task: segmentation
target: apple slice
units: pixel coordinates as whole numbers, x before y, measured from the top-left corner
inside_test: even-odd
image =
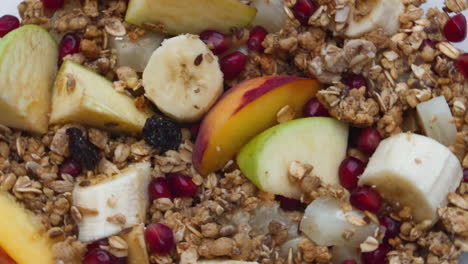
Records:
[[[321,85],[316,80],[306,79],[290,76],[266,76],[245,81],[232,88],[220,98],[218,102],[208,113],[202,122],[196,142],[193,157],[193,163],[198,172],[205,175],[222,168],[251,138],[277,123],[277,112],[287,104],[298,114],[302,114],[302,109],[306,102],[314,96]]]
[[[244,4],[240,1],[236,0],[197,0],[196,3],[191,0],[131,0],[128,7],[126,17],[127,22],[140,26],[146,26],[152,29],[156,28],[160,31],[174,35],[189,33],[197,34],[207,29],[211,29],[220,31],[224,33],[229,33],[232,28],[241,28],[249,24],[254,18],[256,14],[256,9]]]
[[[248,178],[262,190],[292,198],[298,199],[302,194],[297,184],[291,183],[288,178],[288,172],[291,162],[296,161],[313,166],[313,175],[319,176],[324,183],[338,185],[338,167],[346,155],[348,132],[348,125],[332,118],[314,117],[294,120],[278,125],[263,132],[247,144],[240,152],[237,157],[237,163],[244,175]]]
[[[356,264],[361,264],[361,262],[360,249],[355,247],[339,246],[333,246],[332,251],[332,260],[333,264],[343,264],[345,260],[354,260]]]
[[[141,131],[149,114],[136,108],[132,98],[113,89],[111,82],[98,74],[82,66],[71,61],[65,61],[62,66],[56,79],[53,91],[52,111],[50,121],[52,124],[72,122],[80,123],[116,132],[125,132],[131,134],[139,134]]]
[[[38,26],[32,25],[28,25],[19,28],[6,35],[0,43],[0,124],[37,133],[43,133],[47,132],[48,126],[48,113],[50,109],[50,92],[57,69],[58,51],[58,47],[52,36],[45,30]]]
[[[285,10],[284,5],[284,0],[253,0],[252,4],[257,10],[257,15],[251,25],[259,25],[264,27],[268,32],[273,33],[279,31],[283,26],[288,17]]]
[[[55,264],[51,248],[52,243],[49,239],[40,217],[34,215],[17,202],[13,196],[5,192],[0,191],[0,223],[0,263],[4,264],[3,260],[2,251],[18,264],[34,264],[38,263],[45,264]]]

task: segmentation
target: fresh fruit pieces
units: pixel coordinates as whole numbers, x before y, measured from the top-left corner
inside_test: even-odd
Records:
[[[90,185],[84,187],[77,185],[73,192],[73,202],[76,207],[82,211],[82,220],[78,223],[79,233],[79,239],[84,242],[93,241],[113,235],[121,231],[126,228],[142,223],[146,215],[146,211],[148,204],[148,185],[150,181],[151,165],[146,162],[141,162],[130,166],[113,177],[92,181]]]
[[[278,111],[286,105],[290,105],[297,113],[301,113],[305,103],[314,96],[320,86],[317,81],[289,76],[266,76],[264,77],[256,78],[243,82],[232,88],[222,96],[216,105],[208,112],[201,125],[195,145],[193,157],[193,163],[198,172],[205,175],[222,168],[240,149],[244,145],[254,136],[277,123],[276,118]]]
[[[133,227],[131,231],[122,235],[127,243],[128,247],[128,251],[127,264],[149,264],[150,262],[146,246],[144,234],[144,224],[140,224]]]
[[[254,25],[259,25],[265,28],[269,32],[273,33],[279,31],[283,26],[288,17],[285,11],[284,6],[284,0],[253,0],[251,5],[257,9],[257,14],[255,18],[251,24]]]
[[[165,35],[155,32],[146,32],[144,36],[140,37],[136,40],[130,40],[127,36],[121,37],[111,37],[109,43],[111,48],[116,49],[117,63],[118,66],[127,66],[133,69],[138,72],[143,72],[150,58],[152,53],[158,48],[164,39]]]
[[[468,168],[467,168],[463,170],[463,180],[464,182],[468,182]]]
[[[169,185],[166,178],[162,177],[158,177],[158,178],[153,179],[150,183],[148,187],[149,197],[151,202],[152,201],[161,198],[167,198],[171,199],[173,195],[172,194],[170,190]]]
[[[365,210],[374,213],[378,212],[382,204],[381,198],[379,194],[375,190],[370,187],[366,186],[359,186],[352,192],[349,199],[351,204],[352,205],[360,210],[365,211]]]
[[[79,162],[81,166],[89,170],[93,170],[97,165],[101,158],[99,154],[99,148],[90,141],[83,133],[79,128],[72,127],[65,130],[68,137],[69,141],[68,147],[71,157]]]
[[[143,73],[143,84],[145,88],[146,96],[151,101],[164,113],[175,120],[183,122],[193,122],[198,120],[211,108],[223,91],[223,76],[217,58],[202,40],[198,36],[187,34],[171,38],[164,41],[161,46],[152,55],[146,68]]]
[[[284,211],[279,208],[278,202],[271,205],[265,204],[246,214],[247,219],[239,221],[236,225],[242,224],[248,220],[250,226],[254,226],[256,230],[253,230],[253,233],[258,235],[265,234],[269,233],[269,226],[272,221],[274,221],[281,224],[288,229],[288,240],[298,236],[298,222],[292,220],[288,214]],[[240,213],[245,213],[244,211]],[[242,209],[239,210],[242,211]]]
[[[132,134],[140,134],[142,129],[149,114],[138,109],[131,98],[124,94],[117,92],[112,86],[111,82],[93,71],[71,61],[65,61],[62,66],[57,76],[53,90],[52,109],[50,120],[51,124],[74,122],[88,125],[115,132],[122,132]]]
[[[180,126],[174,121],[169,119],[157,116],[153,116],[145,121],[145,125],[143,129],[143,137],[146,143],[154,148],[158,148],[161,153],[163,153],[168,150],[177,150],[182,141],[182,134]]]
[[[41,27],[33,25],[26,25],[15,30],[6,35],[0,43],[0,124],[37,133],[43,133],[47,132],[48,126],[48,115],[50,107],[50,92],[57,69],[58,50],[57,45],[51,35]]]
[[[275,200],[279,201],[280,205],[280,208],[286,211],[304,210],[305,206],[305,204],[301,203],[301,201],[296,199],[288,198],[280,195],[276,195],[275,198]]]
[[[67,56],[68,55],[72,55],[78,53],[80,50],[80,46],[81,40],[79,36],[77,34],[73,33],[66,33],[62,38],[59,45],[59,61],[60,65],[63,61],[63,58]]]
[[[401,133],[383,140],[371,158],[364,172],[359,181],[359,185],[366,185],[375,186],[382,198],[396,205],[403,206],[409,206],[412,210],[414,218],[418,222],[428,219],[435,221],[437,218],[436,209],[447,205],[447,194],[456,190],[462,178],[462,169],[459,161],[449,149],[431,138],[415,134]]]
[[[313,175],[317,176],[326,184],[338,185],[338,168],[346,153],[347,146],[348,128],[346,124],[331,118],[316,117],[293,120],[273,127],[263,132],[248,143],[239,153],[237,157],[237,164],[246,177],[250,179],[259,189],[291,198],[299,199],[302,194],[298,185],[291,182],[288,177],[288,173],[291,162],[296,161],[313,166]]]
[[[317,98],[313,98],[308,101],[304,107],[303,112],[304,117],[328,117],[330,116],[327,109],[320,102]]]
[[[190,33],[197,34],[206,29],[213,29],[227,34],[233,28],[242,28],[250,23],[254,18],[256,14],[256,9],[236,0],[199,0],[196,5],[190,0],[180,0],[176,1],[166,0],[131,0],[129,3],[126,16],[126,21],[139,26],[147,26],[151,28],[157,27],[163,31],[173,35],[185,33]]]
[[[243,52],[239,51],[235,51],[235,52],[229,54],[223,57],[220,61],[220,67],[223,74],[225,80],[230,80],[234,79],[239,76],[239,75],[245,68],[247,61],[247,57]]]
[[[388,215],[384,215],[379,218],[379,224],[385,227],[385,231],[384,242],[388,242],[388,239],[396,237],[400,232],[400,228],[401,224],[400,222],[392,218]]]
[[[458,70],[463,74],[466,79],[468,79],[468,53],[464,53],[457,58],[456,63]]]
[[[157,223],[152,224],[148,225],[145,231],[145,238],[150,252],[155,253],[159,255],[164,255],[170,252],[175,245],[175,242],[172,230],[167,226],[163,224]]]
[[[348,157],[342,161],[339,168],[339,177],[340,183],[344,188],[349,189],[354,189],[357,185],[359,177],[363,172],[365,167],[363,162],[353,157]]]
[[[0,217],[0,248],[12,259],[19,264],[34,264],[38,263],[45,264],[55,264],[51,248],[52,244],[48,237],[46,230],[41,221],[41,218],[36,216],[31,212],[27,211],[24,207],[15,200],[15,198],[6,192],[0,191],[0,210],[2,217]],[[3,258],[0,255],[0,260]]]
[[[84,258],[82,262],[82,264],[118,264],[118,260],[111,253],[106,250],[99,248],[100,249],[95,249],[87,253]]]
[[[308,238],[306,238],[302,236],[298,236],[300,237],[296,237],[285,242],[281,245],[280,252],[280,256],[284,257],[282,258],[286,258],[289,256],[289,252],[292,251],[294,255],[295,254],[296,254],[298,248],[298,244],[303,240]]]
[[[72,159],[66,159],[59,167],[59,175],[64,174],[68,174],[73,177],[77,177],[82,171],[82,168],[80,164],[76,161]]]
[[[20,26],[20,22],[18,18],[14,16],[10,15],[5,15],[1,17],[0,18],[0,37],[3,37],[8,33],[12,31]]]
[[[358,89],[362,87],[368,88],[368,84],[367,81],[362,75],[358,74],[349,74],[351,75],[347,76],[345,83],[351,89]]]
[[[403,4],[401,0],[373,0],[371,1],[367,1],[368,3],[372,3],[370,12],[366,16],[357,18],[353,11],[350,12],[349,16],[349,24],[346,30],[345,35],[348,37],[358,37],[376,28],[381,27],[386,34],[390,36],[394,34],[398,31],[400,27],[399,16],[403,13],[404,9]]]
[[[229,49],[231,45],[230,36],[228,36],[220,32],[213,30],[206,30],[201,33],[200,34],[200,38],[210,49],[216,56],[225,52]]]
[[[344,212],[341,206],[343,201],[336,200],[331,198],[322,198],[322,197],[315,200],[306,208],[304,216],[300,224],[300,230],[310,239],[319,245],[330,246],[347,246],[358,247],[369,236],[373,236],[379,226],[372,222],[368,223],[364,222],[365,215],[358,211]],[[360,226],[352,224],[347,218],[359,218],[363,221],[363,225]],[[350,230],[352,230],[353,234],[349,239],[345,239],[343,235]]]
[[[417,105],[416,107],[419,120],[426,135],[436,140],[442,144],[446,146],[450,146],[454,144],[457,131],[454,123],[452,114],[448,104],[444,96],[440,96],[427,101],[423,102]]]
[[[257,262],[242,261],[236,260],[230,260],[216,259],[213,259],[209,260],[199,260],[195,263],[198,264],[260,264]]]
[[[41,0],[45,8],[55,10],[63,7],[64,6],[65,0]]]
[[[292,11],[295,17],[303,26],[307,26],[308,25],[308,21],[309,19],[316,10],[317,8],[315,4],[312,0],[297,0],[295,4],[292,8]]]
[[[443,30],[444,32],[444,37],[451,42],[459,42],[463,41],[466,37],[467,31],[467,22],[465,16],[462,14],[457,14],[448,20],[445,25]]]
[[[192,180],[191,177],[178,173],[171,173],[166,176],[168,177],[167,178],[168,184],[172,194],[176,197],[193,197],[197,194],[198,188]]]
[[[354,264],[361,264],[360,258],[361,260],[361,258],[359,249],[355,247],[341,246],[334,246],[331,251],[332,259],[332,263],[335,264],[353,264],[352,260],[353,261],[355,261]]]
[[[357,138],[357,145],[358,149],[368,154],[372,154],[377,148],[381,140],[381,137],[377,129],[369,127],[370,128],[364,128],[359,131],[359,134]]]
[[[391,249],[386,245],[384,244],[380,244],[376,250],[370,252],[366,252],[362,253],[361,258],[363,264],[378,264],[385,263],[386,258],[387,254]]]

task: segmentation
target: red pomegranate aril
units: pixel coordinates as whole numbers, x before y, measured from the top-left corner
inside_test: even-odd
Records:
[[[59,45],[59,62],[62,63],[65,56],[74,54],[79,52],[80,50],[80,42],[81,42],[80,38],[77,34],[73,33],[68,33],[63,36],[63,37]]]
[[[158,223],[148,225],[145,231],[145,238],[148,245],[149,250],[153,253],[159,254],[160,255],[164,255],[170,252],[174,248],[175,244],[173,233],[171,229],[165,225]]]
[[[248,49],[252,51],[259,51],[263,50],[262,42],[263,42],[268,33],[266,29],[261,26],[257,26],[252,29],[247,44]]]
[[[462,14],[457,14],[448,20],[443,29],[445,38],[452,42],[459,42],[463,41],[466,37],[467,31],[467,24],[465,16]]]
[[[424,39],[426,40],[423,40],[418,50],[421,51],[423,51],[426,46],[428,46],[434,49],[436,48],[436,43],[429,39]]]
[[[464,169],[463,174],[463,180],[464,182],[468,182],[468,169]]]
[[[306,117],[328,117],[329,115],[328,111],[320,102],[317,98],[311,98],[305,105],[303,111],[303,115]]]
[[[357,185],[359,177],[363,172],[364,170],[364,163],[360,160],[356,158],[352,157],[347,157],[349,158],[344,159],[340,165],[339,170],[339,178],[341,185],[345,188],[349,189],[353,189],[358,186]]]
[[[72,159],[68,159],[68,160],[63,161],[59,168],[59,174],[68,174],[74,177],[78,176],[82,171],[82,167],[81,167],[80,163]]]
[[[10,15],[5,15],[1,17],[0,18],[0,37],[4,37],[6,34],[19,27],[20,26],[20,22],[18,18],[14,16]]]
[[[276,195],[274,199],[280,202],[280,207],[284,210],[290,211],[297,210],[303,210],[305,207],[305,205],[299,201],[299,200],[286,197],[280,195]]]
[[[376,250],[369,252],[362,253],[361,258],[363,264],[382,264],[386,263],[385,261],[387,253],[391,250],[390,249],[387,245],[383,244],[380,244]]]
[[[227,55],[220,60],[220,65],[222,73],[223,72],[225,81],[226,80],[231,80],[235,78],[245,69],[246,61],[247,59],[245,54],[239,51],[237,51]]]
[[[48,9],[53,9],[53,10],[61,8],[64,6],[65,0],[42,0],[43,6]]]
[[[100,246],[107,246],[109,245],[108,240],[107,238],[105,238],[98,240],[93,242],[93,243],[87,245],[87,251],[90,252],[96,249],[100,249]]]
[[[377,148],[380,142],[381,138],[381,137],[379,133],[376,129],[372,128],[362,128],[360,132],[358,138],[357,145],[358,149],[368,154],[372,154]]]
[[[154,179],[150,182],[150,183],[148,187],[149,195],[151,201],[161,198],[167,198],[171,199],[173,197],[172,196],[169,185],[166,179],[161,177]]]
[[[205,30],[207,31],[203,31],[200,35],[200,38],[212,51],[216,56],[225,52],[229,49],[231,45],[230,42],[230,38],[224,34],[214,30]]]
[[[466,79],[468,79],[468,53],[464,53],[458,57],[456,62],[458,70],[463,74]]]
[[[302,25],[307,25],[309,19],[316,10],[316,5],[310,0],[297,0],[296,4],[295,4],[292,9],[295,17]]]
[[[351,193],[350,198],[350,203],[355,207],[362,211],[366,210],[375,213],[380,210],[381,204],[382,204],[380,195],[373,189],[367,186],[359,186]]]
[[[343,260],[341,264],[356,264],[358,263],[354,260]]]
[[[87,253],[82,262],[84,264],[119,264],[118,260],[112,255],[107,251],[102,249],[96,249]]]
[[[362,75],[356,74],[351,74],[347,77],[346,81],[346,85],[351,89],[358,89],[364,86],[367,90],[368,86],[367,81]]]
[[[172,174],[168,174],[167,180],[172,194],[176,197],[192,197],[196,195],[198,188],[192,180],[191,178],[185,175],[178,173],[170,173]]]
[[[389,240],[388,239],[396,237],[399,234],[400,230],[400,222],[394,219],[387,215],[384,215],[379,218],[380,225],[384,226],[386,229],[384,239],[385,242]]]

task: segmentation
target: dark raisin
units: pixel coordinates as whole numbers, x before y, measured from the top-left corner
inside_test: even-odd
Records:
[[[162,153],[168,150],[176,150],[180,145],[182,140],[182,136],[181,127],[175,122],[171,120],[156,116],[147,119],[145,125],[143,129],[143,137],[147,144],[159,149]]]
[[[95,168],[100,159],[99,154],[99,149],[85,137],[80,129],[76,128],[68,128],[66,132],[69,138],[69,150],[71,155],[73,159],[77,161],[86,169],[91,170]]]

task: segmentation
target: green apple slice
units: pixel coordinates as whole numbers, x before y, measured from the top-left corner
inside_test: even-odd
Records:
[[[256,9],[244,4],[237,0],[199,0],[195,1],[191,0],[131,0],[128,7],[126,17],[127,22],[140,26],[146,26],[152,28],[156,28],[173,35],[185,33],[190,33],[197,34],[207,29],[212,29],[227,33],[233,28],[241,28],[249,24],[256,17]]]
[[[57,76],[53,90],[52,111],[50,120],[52,124],[74,122],[92,126],[116,132],[123,132],[131,134],[139,134],[144,126],[146,120],[150,114],[140,110],[136,107],[132,98],[113,89],[111,82],[93,71],[80,65],[70,61],[65,61],[62,66]]]
[[[35,133],[43,133],[47,132],[48,126],[48,113],[50,109],[50,98],[52,84],[57,70],[58,52],[57,44],[49,33],[41,27],[33,25],[29,25],[18,28],[6,35],[0,42],[0,123],[10,127],[26,130]]]
[[[298,186],[290,182],[288,178],[288,170],[291,162],[296,161],[314,166],[313,174],[321,178],[326,184],[338,185],[338,168],[346,153],[348,133],[348,125],[332,118],[314,117],[294,120],[268,129],[248,143],[240,152],[237,157],[237,162],[243,174],[261,189],[273,193],[296,199],[302,195]]]

